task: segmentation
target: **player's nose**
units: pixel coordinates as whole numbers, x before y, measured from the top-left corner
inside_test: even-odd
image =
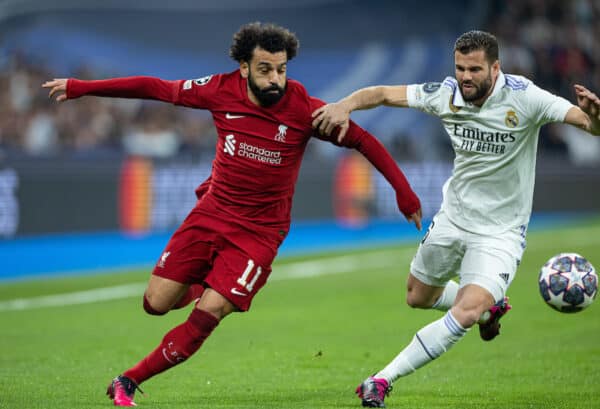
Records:
[[[281,78],[281,74],[274,70],[270,74],[269,82],[274,85],[279,85]]]

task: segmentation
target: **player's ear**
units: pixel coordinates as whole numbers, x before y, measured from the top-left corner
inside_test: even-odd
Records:
[[[243,60],[240,64],[240,72],[242,77],[244,78],[248,78],[249,72],[249,63],[244,61]]]
[[[500,64],[499,60],[496,60],[492,65],[492,73],[495,75],[499,73],[500,69]]]

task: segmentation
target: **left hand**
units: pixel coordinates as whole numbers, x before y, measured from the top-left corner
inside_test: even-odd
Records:
[[[422,229],[422,221],[421,223],[422,217],[422,210],[420,207],[416,212],[408,216],[407,219],[410,222],[414,222],[414,223],[416,227],[420,232]]]
[[[312,113],[313,120],[312,124],[313,128],[317,129],[322,134],[329,136],[333,132],[335,128],[339,126],[340,130],[337,139],[338,143],[342,141],[348,129],[349,125],[350,112],[346,109],[342,103],[338,102],[339,103],[333,103],[322,106]]]
[[[596,94],[592,92],[582,85],[576,84],[574,86],[577,98],[578,105],[585,113],[589,115],[591,119],[596,121],[600,121],[600,98]]]

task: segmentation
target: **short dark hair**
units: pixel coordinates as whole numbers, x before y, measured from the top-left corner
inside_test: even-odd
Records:
[[[263,49],[271,53],[286,51],[288,60],[294,58],[299,47],[299,42],[295,34],[291,32],[287,29],[271,23],[266,23],[254,22],[242,26],[237,33],[234,34],[232,43],[229,54],[232,58],[238,62],[249,62],[252,58],[254,49],[258,46]]]
[[[473,51],[483,50],[487,58],[487,61],[491,64],[499,59],[499,49],[498,42],[495,36],[488,32],[477,30],[472,30],[463,34],[456,40],[454,50],[463,54],[467,54]]]

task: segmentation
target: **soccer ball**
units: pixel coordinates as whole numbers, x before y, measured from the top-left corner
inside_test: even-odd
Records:
[[[580,255],[575,253],[561,253],[548,260],[541,269],[539,275],[539,289],[542,297],[549,306],[561,312],[570,313],[581,311],[590,305],[596,297],[598,288],[598,277],[592,264],[586,259]]]

